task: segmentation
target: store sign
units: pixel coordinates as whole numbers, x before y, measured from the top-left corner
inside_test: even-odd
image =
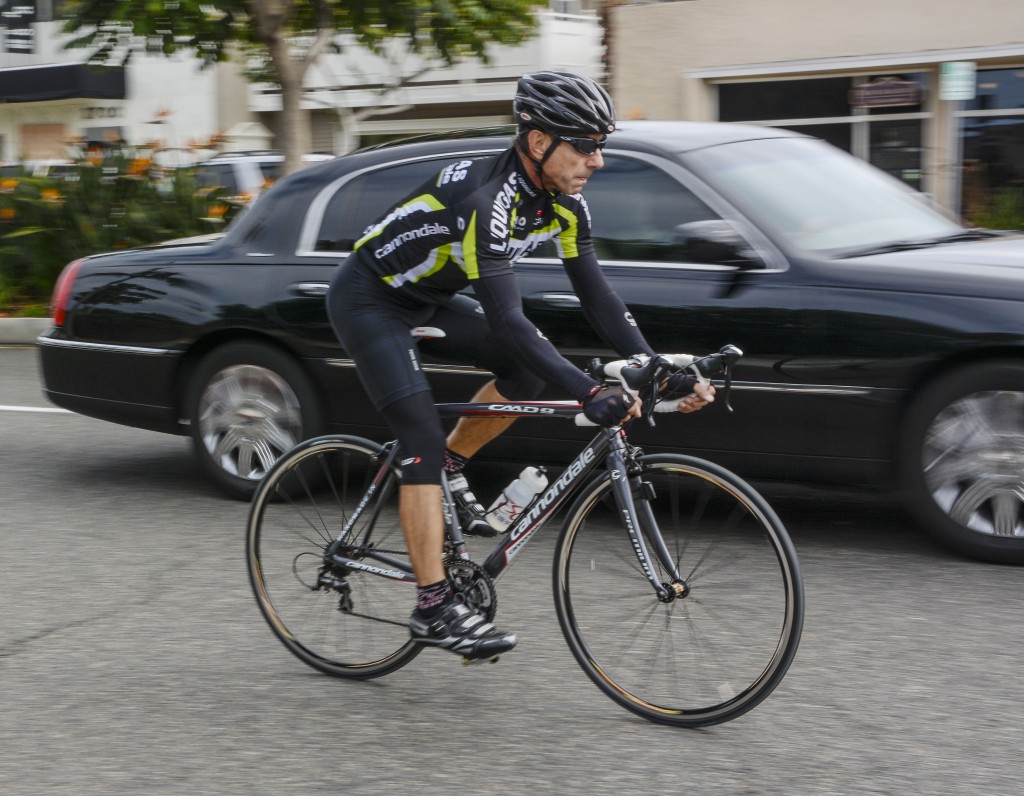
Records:
[[[967,61],[942,63],[940,69],[939,96],[940,100],[957,101],[966,101],[973,100],[976,95],[976,63]]]
[[[919,83],[895,77],[880,77],[868,83],[856,86],[849,92],[849,104],[854,108],[874,108],[916,106],[922,102],[923,90]]]
[[[8,0],[0,0],[0,29],[2,33],[3,47],[4,51],[11,53],[31,54],[35,52],[35,34],[34,23],[36,19],[36,4],[32,2],[12,2]]]

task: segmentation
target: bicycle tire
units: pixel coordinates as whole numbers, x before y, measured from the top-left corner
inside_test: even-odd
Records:
[[[610,474],[602,474],[587,485],[566,516],[557,545],[553,572],[556,610],[565,639],[580,666],[602,691],[621,706],[651,721],[681,727],[699,727],[730,721],[754,708],[778,686],[794,658],[801,634],[804,609],[803,589],[795,550],[782,523],[761,496],[739,477],[712,463],[680,454],[641,456],[643,480],[651,483],[655,491],[649,502],[661,534],[689,589],[687,595],[662,603],[642,571],[614,501]],[[657,575],[669,580],[660,561]]]
[[[323,561],[326,548],[339,534],[379,469],[380,444],[356,437],[333,435],[305,441],[280,458],[268,473],[254,495],[247,526],[247,561],[250,580],[258,605],[276,637],[303,662],[324,673],[342,678],[369,679],[385,675],[409,663],[423,649],[411,640],[407,622],[415,596],[410,584],[354,569],[344,571]],[[375,499],[381,501],[377,515],[368,504],[341,552],[358,560],[367,543],[407,558],[398,515],[398,488],[400,473],[396,466],[384,480]]]

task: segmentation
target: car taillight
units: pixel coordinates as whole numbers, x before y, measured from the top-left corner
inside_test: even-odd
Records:
[[[53,291],[50,308],[50,315],[55,326],[59,327],[63,326],[66,319],[66,312],[72,286],[76,276],[85,259],[81,258],[73,261],[65,266],[58,278]]]

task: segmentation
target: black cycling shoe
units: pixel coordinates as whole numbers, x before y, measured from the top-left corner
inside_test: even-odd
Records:
[[[470,609],[459,600],[455,600],[432,619],[422,618],[418,611],[414,611],[408,623],[413,640],[425,646],[433,646],[463,655],[468,660],[491,658],[514,648],[517,642],[516,634],[500,632],[479,613]]]
[[[455,475],[447,475],[448,486],[453,498],[461,527],[466,535],[489,537],[497,536],[498,532],[486,519],[485,510],[471,491],[464,475],[460,473]]]

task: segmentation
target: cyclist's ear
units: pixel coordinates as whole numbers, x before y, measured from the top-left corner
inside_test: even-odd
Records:
[[[542,159],[546,153],[551,143],[552,137],[546,132],[534,128],[529,130],[525,137],[529,155],[538,160]]]

